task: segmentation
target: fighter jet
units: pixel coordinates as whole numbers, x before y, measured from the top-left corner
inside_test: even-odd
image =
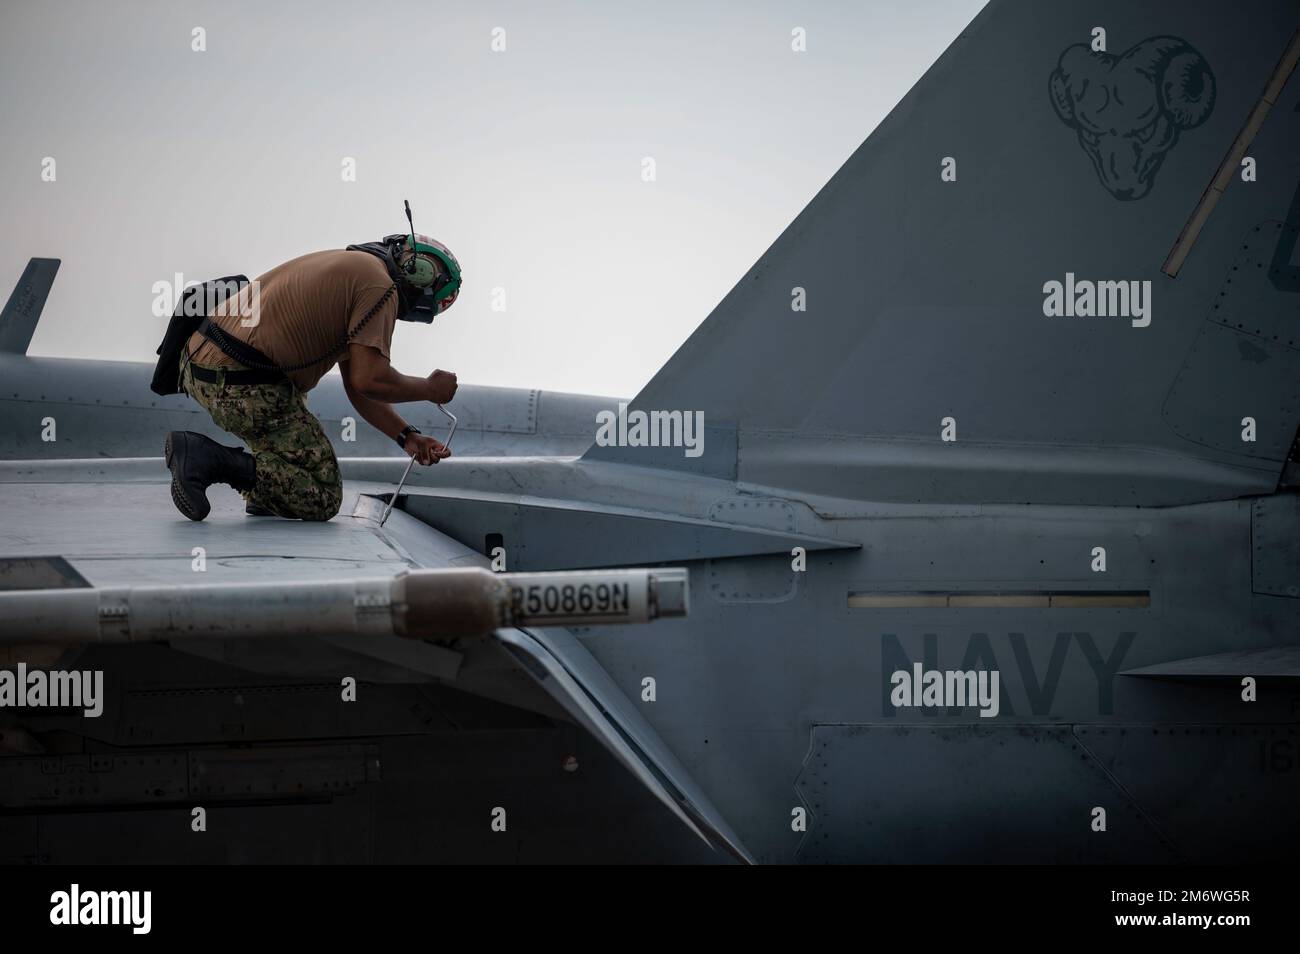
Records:
[[[25,355],[58,262],[33,258],[0,322],[0,617],[11,667],[103,672],[103,712],[1,707],[0,848],[6,860],[989,862],[1249,862],[1293,857],[1300,772],[1300,259],[1300,31],[1291,0],[1066,6],[995,0],[978,15],[639,394],[628,400],[462,386],[454,458],[413,472],[385,525],[378,519],[404,463],[378,434],[343,440],[347,405],[336,380],[310,394],[343,463],[346,514],[324,525],[246,517],[231,494],[199,525],[171,511],[160,445],[168,430],[205,428],[197,407],[148,393],[151,365]],[[448,567],[509,574],[624,570],[688,573],[690,612],[635,626],[505,617],[479,635],[369,633],[359,620],[398,605],[357,597]],[[329,599],[339,628],[304,610],[299,634],[238,634],[279,580]],[[132,626],[154,634],[162,604],[225,606],[230,617],[188,613],[198,630],[133,645]],[[99,635],[71,649],[57,641],[59,613]],[[444,426],[433,408],[403,412],[428,434]]]

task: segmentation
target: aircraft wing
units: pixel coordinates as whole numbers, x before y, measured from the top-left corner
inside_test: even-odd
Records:
[[[213,513],[200,524],[175,515],[167,495],[167,472],[158,458],[90,460],[0,461],[0,474],[8,518],[0,530],[0,590],[157,585],[188,587],[213,583],[336,582],[343,588],[356,579],[392,576],[414,569],[486,567],[487,559],[398,509],[381,528],[377,521],[391,484],[346,481],[343,515],[330,522],[315,523],[246,517],[234,495],[213,493]],[[393,636],[312,638],[308,653],[290,650],[283,669],[301,674],[308,655],[321,671],[362,671],[368,679],[395,682],[436,680],[501,701],[568,717],[588,730],[650,792],[704,841],[742,861],[752,860],[732,830],[660,738],[576,636],[566,628],[507,628],[498,629],[492,639],[430,642]],[[256,671],[271,671],[281,664],[265,639],[198,639],[175,640],[171,648]],[[0,664],[22,662],[49,665],[63,647],[0,647]],[[534,685],[540,685],[559,708],[539,704]],[[503,674],[500,660],[503,654],[512,663]]]

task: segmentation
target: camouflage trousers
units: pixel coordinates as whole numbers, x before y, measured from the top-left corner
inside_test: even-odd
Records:
[[[191,363],[182,355],[181,387],[205,409],[218,427],[241,438],[255,459],[256,486],[244,495],[249,503],[260,506],[281,517],[320,521],[329,520],[338,513],[342,502],[342,480],[335,453],[318,420],[306,407],[303,395],[289,380],[273,384],[226,385],[223,374],[217,382],[196,381],[190,372]]]

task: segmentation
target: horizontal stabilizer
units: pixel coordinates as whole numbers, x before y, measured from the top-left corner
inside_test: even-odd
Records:
[[[29,345],[60,264],[60,259],[32,258],[10,296],[0,317],[0,352],[25,354]]]
[[[1255,650],[1229,652],[1174,660],[1150,666],[1124,671],[1122,675],[1155,678],[1257,677],[1286,678],[1300,678],[1300,646],[1279,646]]]

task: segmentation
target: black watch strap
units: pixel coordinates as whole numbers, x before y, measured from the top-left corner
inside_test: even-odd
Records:
[[[413,433],[418,434],[422,433],[418,428],[412,425],[408,425],[399,432],[399,434],[395,439],[399,447],[405,449],[405,442],[408,436]]]

